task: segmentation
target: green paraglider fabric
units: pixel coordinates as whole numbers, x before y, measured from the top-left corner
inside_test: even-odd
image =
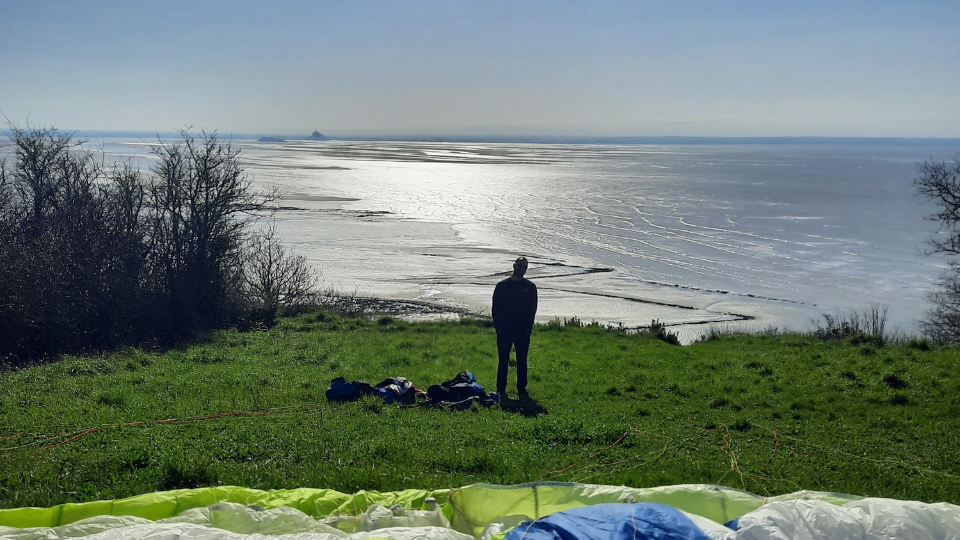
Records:
[[[411,489],[394,492],[361,491],[353,494],[345,494],[334,490],[305,488],[265,491],[233,486],[215,487],[150,493],[118,500],[70,503],[47,508],[32,508],[0,509],[0,526],[19,527],[54,527],[71,523],[90,517],[104,515],[124,515],[156,520],[175,516],[189,509],[209,506],[222,502],[236,503],[248,506],[255,505],[266,508],[292,507],[316,518],[341,514],[354,515],[364,512],[370,505],[377,504],[388,507],[395,504],[408,508],[420,508],[428,497],[434,497],[439,504],[447,506],[450,490],[433,490]]]
[[[649,502],[667,504],[683,511],[708,518],[719,523],[723,523],[760,507],[765,499],[760,496],[736,489],[707,485],[683,485],[641,489],[618,486],[588,485],[564,483],[534,483],[514,486],[502,486],[486,484],[476,484],[453,491],[450,497],[452,514],[451,521],[455,529],[477,536],[490,522],[510,516],[524,516],[531,519],[538,519],[555,512],[604,503]],[[844,502],[852,499],[843,497]]]
[[[767,498],[732,488],[707,485],[683,485],[648,488],[545,482],[510,486],[479,484],[444,490],[412,489],[394,492],[361,491],[351,495],[328,489],[257,490],[239,487],[218,487],[150,493],[120,500],[65,504],[49,508],[23,508],[0,510],[0,536],[24,540],[99,537],[101,533],[116,539],[189,537],[205,540],[253,540],[270,534],[279,539],[352,540],[387,538],[394,540],[500,540],[517,527],[565,511],[590,517],[608,507],[628,508],[636,503],[657,503],[678,510],[712,540],[791,538],[802,540],[827,540],[840,537],[879,537],[901,540],[920,538],[960,538],[960,507],[946,503],[926,503],[807,491]]]
[[[855,496],[817,492],[802,492],[771,498],[767,498],[732,488],[699,484],[643,488],[565,483],[543,482],[510,486],[476,484],[456,489],[430,490],[414,489],[392,492],[360,491],[351,495],[332,490],[306,488],[268,491],[229,486],[148,493],[124,499],[65,504],[48,508],[0,509],[0,526],[21,528],[34,527],[57,527],[95,516],[134,516],[154,521],[176,516],[189,509],[207,507],[224,502],[258,506],[267,509],[290,507],[316,518],[340,515],[359,515],[375,504],[387,507],[397,505],[410,509],[423,507],[427,498],[434,497],[455,530],[478,537],[487,526],[499,520],[507,527],[507,523],[515,524],[524,519],[536,519],[559,511],[604,503],[649,502],[666,504],[688,513],[704,517],[722,524],[754,510],[769,502],[799,499],[815,499],[838,505],[861,498]]]

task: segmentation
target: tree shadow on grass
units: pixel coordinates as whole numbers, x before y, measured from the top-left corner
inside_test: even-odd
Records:
[[[520,414],[526,417],[534,417],[548,414],[548,411],[534,399],[531,397],[527,397],[520,399],[514,399],[504,396],[500,404],[502,410],[513,413]]]

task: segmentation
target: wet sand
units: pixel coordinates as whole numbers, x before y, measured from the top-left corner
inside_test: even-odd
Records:
[[[954,148],[914,146],[760,145],[622,145],[297,141],[275,144],[233,141],[243,152],[243,164],[256,188],[278,188],[284,195],[275,215],[280,235],[318,268],[325,286],[350,296],[427,303],[449,313],[489,314],[493,286],[507,275],[515,256],[526,255],[531,261],[529,276],[540,288],[539,322],[573,318],[617,326],[642,327],[657,319],[675,330],[686,343],[715,328],[749,331],[769,329],[809,330],[821,314],[863,309],[873,303],[890,306],[890,325],[912,332],[927,306],[926,297],[946,261],[922,255],[921,249],[932,228],[911,184],[919,160],[950,157]],[[138,159],[149,168],[149,141],[107,140],[103,147],[109,155]]]

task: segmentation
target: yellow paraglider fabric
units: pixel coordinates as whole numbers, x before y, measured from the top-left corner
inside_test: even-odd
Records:
[[[709,485],[684,485],[649,488],[542,482],[512,486],[477,484],[455,489],[433,490],[414,489],[392,492],[360,491],[351,495],[332,490],[306,488],[267,491],[231,486],[157,492],[117,500],[70,503],[48,508],[0,509],[0,526],[21,528],[34,527],[57,527],[95,516],[134,516],[154,521],[179,515],[189,509],[206,507],[225,502],[257,506],[267,509],[290,507],[316,518],[344,515],[357,516],[374,504],[386,507],[397,505],[410,509],[421,509],[429,496],[435,499],[455,530],[478,537],[487,525],[497,520],[516,521],[521,518],[536,519],[563,510],[604,503],[656,502],[666,504],[688,513],[704,517],[722,524],[755,510],[769,502],[803,499],[814,499],[837,505],[861,498],[848,495],[804,491],[772,498],[767,498],[736,489]]]
[[[345,494],[334,490],[306,488],[264,491],[240,487],[225,486],[150,493],[119,500],[70,503],[47,508],[0,509],[0,526],[23,528],[30,527],[54,527],[71,523],[90,517],[104,515],[126,515],[156,520],[175,516],[188,509],[210,506],[222,502],[231,502],[248,506],[255,505],[268,509],[285,506],[297,509],[315,518],[344,514],[355,515],[364,512],[372,503],[388,507],[395,504],[408,508],[420,508],[427,497],[434,497],[439,504],[447,506],[450,490],[431,490],[414,489],[392,492],[361,491],[353,494]]]

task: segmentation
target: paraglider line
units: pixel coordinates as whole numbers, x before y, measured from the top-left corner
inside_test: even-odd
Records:
[[[618,439],[613,443],[589,456],[574,463],[562,469],[550,472],[540,477],[541,480],[552,475],[566,472],[578,465],[593,458],[617,445],[625,439],[630,432],[629,429]],[[639,434],[643,433],[639,430],[630,426],[630,428]]]

